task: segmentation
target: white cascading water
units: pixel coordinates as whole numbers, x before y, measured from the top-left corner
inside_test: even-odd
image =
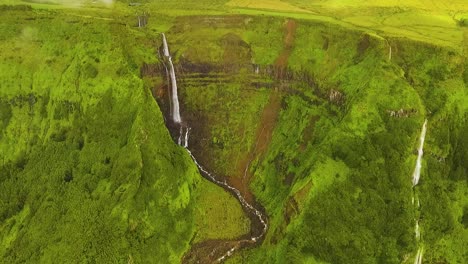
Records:
[[[420,138],[420,144],[418,150],[418,155],[415,168],[413,175],[413,186],[415,186],[418,184],[420,177],[420,175],[422,164],[423,150],[426,133],[427,125],[427,120],[425,120],[421,133]]]
[[[420,209],[420,204],[419,197],[416,197],[416,207],[414,202],[415,200],[415,192],[414,188],[419,182],[422,165],[423,150],[425,139],[427,128],[427,118],[423,125],[422,130],[420,136],[420,142],[418,150],[418,155],[412,179],[413,188],[412,203],[416,210],[419,211]],[[416,254],[414,264],[421,264],[423,257],[423,246],[421,242],[421,233],[420,228],[419,218],[415,220],[415,236],[418,246],[418,250]]]
[[[189,133],[191,129],[192,128],[188,127],[181,125],[180,127],[178,141],[178,145],[185,147],[183,148],[188,148]],[[185,129],[185,133],[184,131]]]
[[[392,57],[392,48],[390,44],[389,47],[389,51],[388,60],[391,61]]]
[[[183,132],[183,128],[184,127],[180,126],[179,133],[178,141],[177,143],[178,145],[182,145],[182,138]]]
[[[418,241],[420,238],[420,233],[419,224],[419,220],[416,221],[415,230],[415,236]]]
[[[423,247],[419,247],[417,253],[414,263],[415,264],[420,264],[422,263],[423,253]]]
[[[228,189],[234,193],[242,206],[255,214],[264,228],[258,236],[254,236],[247,240],[242,240],[238,242],[247,242],[254,243],[263,237],[266,233],[268,227],[266,218],[262,213],[246,201],[239,190],[231,186],[225,181],[223,182],[218,180],[202,166],[198,162],[190,150],[188,149],[189,145],[189,136],[191,128],[180,123],[182,122],[179,109],[179,102],[177,94],[177,89],[176,78],[174,68],[164,33],[162,34],[163,42],[163,50],[164,56],[169,60],[169,71],[171,79],[172,89],[171,99],[172,105],[172,115],[174,123],[180,124],[180,127],[178,141],[178,145],[183,146],[191,157],[201,172],[203,172],[211,181],[220,186]],[[235,246],[230,249],[222,256],[217,259],[217,262],[221,262],[231,255],[239,247]]]
[[[182,145],[186,148],[188,148],[188,143],[190,128],[186,128],[186,131],[184,139],[184,145]]]
[[[171,107],[172,105],[171,114],[174,122],[177,123],[181,123],[181,119],[179,107],[179,103],[177,91],[177,83],[175,74],[175,70],[173,65],[172,58],[170,54],[168,46],[165,35],[166,34],[162,33],[163,45],[163,51],[164,55],[169,63],[169,71],[171,82]]]

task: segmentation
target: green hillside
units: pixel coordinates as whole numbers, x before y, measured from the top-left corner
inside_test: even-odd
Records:
[[[176,263],[188,248],[188,244],[196,232],[201,232],[200,239],[212,236],[213,231],[202,225],[207,218],[234,219],[231,224],[225,222],[227,238],[244,233],[239,221],[244,221],[240,207],[232,197],[203,180],[188,155],[173,143],[164,124],[162,115],[139,73],[142,62],[153,63],[156,59],[152,37],[112,20],[101,20],[42,10],[3,10],[1,18],[11,22],[1,24],[0,105],[1,115],[0,153],[2,162],[0,172],[1,262],[12,263],[65,263],[77,261],[105,263],[133,261],[137,263],[147,263],[159,258]],[[197,204],[208,199],[216,201],[209,204],[220,211],[198,208]],[[210,222],[209,226],[219,226],[218,222]],[[17,18],[24,22],[16,24]],[[134,40],[142,45],[133,45]]]
[[[384,0],[368,1],[237,0],[167,1],[28,1],[6,0],[0,3],[0,240],[0,263],[151,263],[212,262],[234,245],[235,249],[225,263],[414,263],[417,250],[423,248],[423,263],[468,263],[468,74],[468,4],[461,0],[445,2]],[[171,93],[160,33],[165,33],[177,76],[181,114],[190,131],[189,150],[206,169],[234,188],[268,217],[268,231],[256,244],[244,243],[258,231],[256,219],[234,194],[206,179],[186,150],[177,144],[178,130],[170,123]],[[420,182],[414,187],[412,183],[423,121],[428,120]],[[138,15],[148,14],[148,25],[138,28]],[[422,235],[415,235],[416,222]]]

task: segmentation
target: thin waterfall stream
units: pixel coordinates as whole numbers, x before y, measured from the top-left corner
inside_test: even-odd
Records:
[[[249,239],[242,239],[231,241],[232,243],[227,250],[215,258],[213,262],[221,262],[233,254],[238,249],[248,244],[253,245],[260,241],[266,234],[268,227],[266,216],[256,207],[248,202],[239,190],[230,185],[226,180],[222,181],[204,168],[197,160],[189,148],[189,137],[191,129],[187,124],[183,122],[180,113],[179,101],[177,91],[177,84],[175,71],[172,59],[169,50],[165,34],[163,32],[162,34],[164,62],[168,64],[166,73],[168,73],[171,87],[170,99],[170,110],[173,123],[179,127],[179,134],[177,142],[180,146],[184,147],[198,168],[201,173],[205,178],[221,187],[235,196],[238,200],[246,212],[248,212],[251,219],[251,221],[257,221],[257,223],[261,225],[261,232],[256,235],[251,235]],[[216,251],[214,248],[211,253]]]
[[[412,178],[413,190],[412,199],[412,203],[414,207],[416,212],[420,212],[420,202],[419,197],[416,196],[415,192],[415,188],[419,183],[422,165],[423,151],[426,134],[427,128],[427,119],[426,119],[421,130],[419,141],[418,154],[415,167]],[[417,243],[418,249],[415,258],[414,264],[422,264],[423,254],[424,248],[421,239],[421,233],[420,218],[419,214],[415,220],[415,236]],[[416,204],[414,203],[416,199]]]
[[[167,43],[166,38],[164,33],[162,34],[163,42],[163,52],[168,62],[169,66],[169,73],[171,82],[171,114],[172,118],[175,123],[181,123],[181,119],[179,105],[177,86],[175,71],[172,60]]]

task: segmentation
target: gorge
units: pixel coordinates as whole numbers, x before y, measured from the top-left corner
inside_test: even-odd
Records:
[[[7,0],[0,4],[0,225],[0,263],[280,263],[383,263],[387,264],[468,263],[468,76],[468,6],[464,0],[451,0],[450,5],[436,1],[275,0],[261,1],[221,0],[113,1]]]
[[[172,89],[170,94],[171,106],[172,122],[180,126],[178,138],[178,145],[183,146],[195,163],[202,174],[204,176],[210,181],[216,184],[235,196],[241,204],[245,211],[250,216],[252,221],[258,221],[257,227],[259,225],[263,228],[257,235],[256,232],[250,231],[254,235],[249,239],[242,239],[226,242],[233,245],[225,252],[221,251],[215,255],[214,253],[219,245],[217,244],[211,244],[209,245],[211,252],[209,256],[203,255],[203,252],[196,252],[197,248],[195,244],[194,251],[189,253],[188,257],[185,258],[195,263],[211,263],[223,261],[234,253],[234,251],[249,244],[255,244],[260,241],[266,233],[268,228],[266,216],[262,212],[246,201],[241,192],[234,187],[230,185],[225,181],[219,181],[216,177],[206,170],[203,166],[199,164],[195,157],[189,149],[189,133],[191,129],[186,123],[182,123],[179,107],[179,100],[177,94],[177,88],[176,77],[173,63],[170,55],[166,38],[164,33],[162,33],[163,49],[163,53],[169,66],[170,85]]]

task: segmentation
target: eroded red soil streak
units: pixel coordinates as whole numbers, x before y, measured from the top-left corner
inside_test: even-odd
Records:
[[[256,159],[262,159],[271,141],[272,133],[277,122],[278,115],[281,107],[281,94],[276,91],[271,91],[269,101],[263,110],[259,126],[257,128],[255,140],[255,144],[247,155],[238,162],[237,167],[237,172],[235,176],[229,178],[228,182],[242,192],[248,202],[253,202],[253,196],[249,189],[250,181],[252,177],[250,170],[251,163]],[[277,78],[281,79],[286,72],[289,57],[293,47],[297,25],[295,21],[291,19],[287,19],[285,26],[284,47],[282,52],[276,60],[274,65],[277,69]]]
[[[151,91],[153,92],[153,96],[158,100],[162,100],[166,97],[167,89],[168,91],[167,85],[161,85],[156,87]]]
[[[288,19],[285,26],[285,30],[284,47],[282,52],[276,60],[275,62],[275,66],[277,69],[276,73],[277,72],[275,77],[279,79],[283,77],[286,73],[287,66],[288,64],[288,60],[293,48],[297,26],[296,22],[292,19]]]
[[[251,163],[256,159],[262,159],[267,150],[272,138],[272,134],[277,121],[278,116],[281,106],[281,97],[279,93],[280,92],[272,91],[268,102],[263,110],[260,122],[257,128],[255,140],[255,145],[251,147],[251,151],[238,163],[236,176],[229,178],[229,183],[231,184],[243,193],[248,202],[253,202],[253,197],[249,187],[252,176],[252,172],[250,170]]]

